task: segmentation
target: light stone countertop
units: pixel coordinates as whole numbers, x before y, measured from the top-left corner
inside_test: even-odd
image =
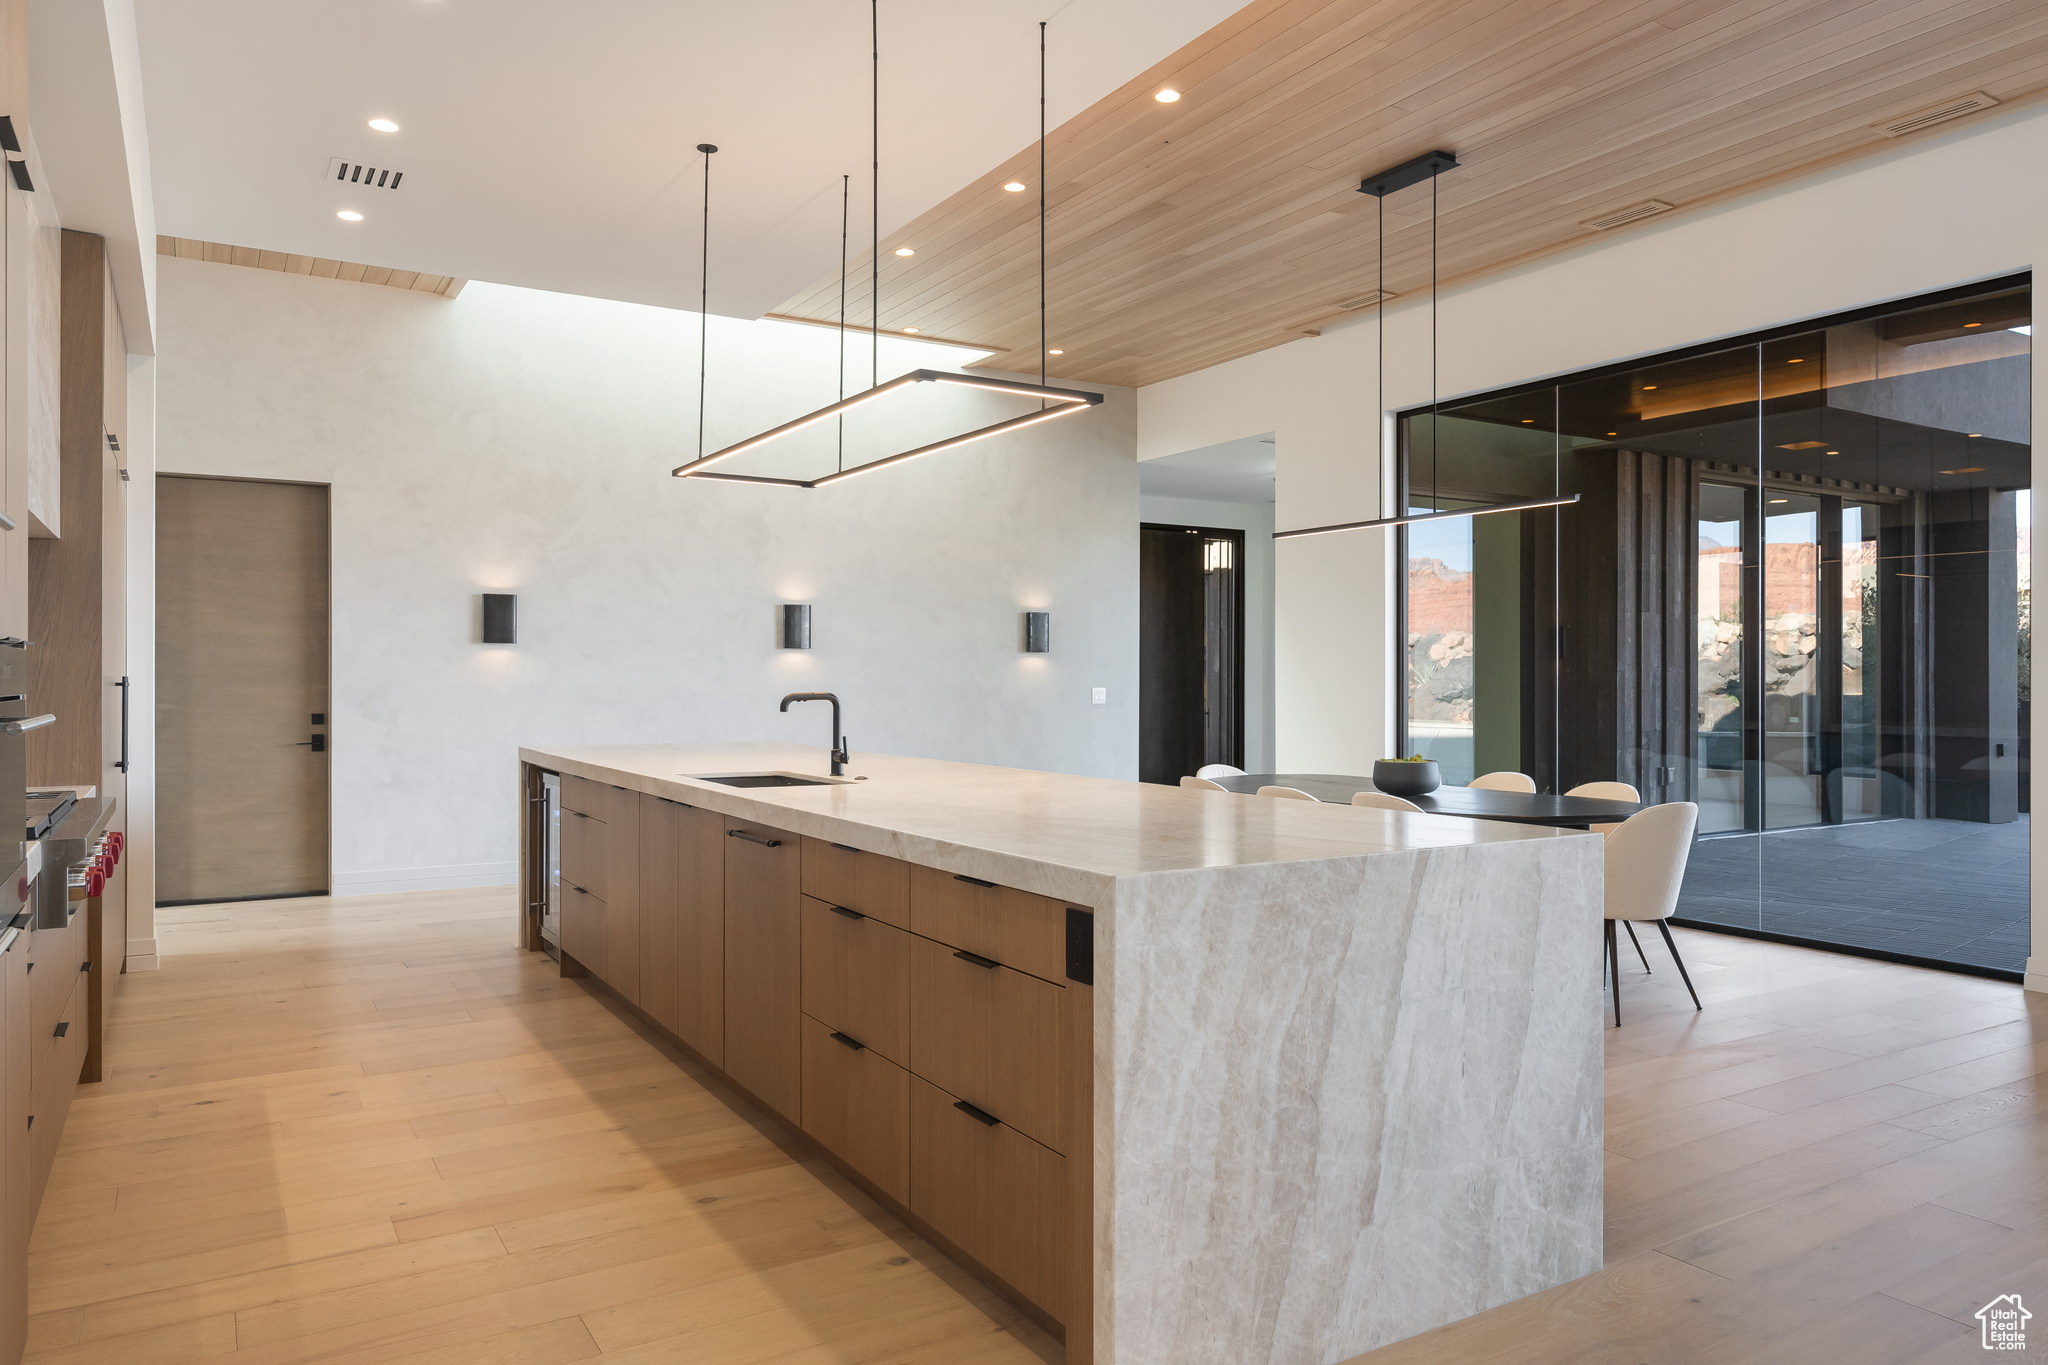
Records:
[[[777,742],[521,747],[520,758],[529,763],[891,856],[1084,904],[1105,905],[1116,879],[1146,874],[1591,836],[1581,831],[1179,789],[1162,785],[857,752],[845,775],[866,780],[820,787],[736,788],[692,779],[687,774],[780,771],[823,777],[830,771],[826,749]]]
[[[688,773],[828,772],[825,749],[776,743],[523,747],[532,764],[1094,908],[1093,1065],[1093,1336],[1095,1365],[1327,1365],[1595,1271],[1602,1259],[1602,840],[1591,833],[860,753],[844,786],[739,789],[691,779]]]

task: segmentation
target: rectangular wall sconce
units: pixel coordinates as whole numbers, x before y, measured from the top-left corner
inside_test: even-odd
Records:
[[[482,597],[482,627],[481,642],[487,644],[516,644],[516,595],[485,593]]]
[[[781,616],[780,649],[807,650],[811,648],[811,606],[807,604],[783,604],[780,609]]]
[[[1028,611],[1024,613],[1024,653],[1049,653],[1049,611]]]

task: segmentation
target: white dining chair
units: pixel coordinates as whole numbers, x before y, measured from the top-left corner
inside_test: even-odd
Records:
[[[1245,770],[1228,764],[1215,763],[1205,765],[1197,769],[1195,776],[1206,779],[1211,779],[1224,776],[1237,776],[1244,775]]]
[[[1473,778],[1465,785],[1469,788],[1534,794],[1537,790],[1536,784],[1530,776],[1517,772],[1501,771],[1486,774]]]
[[[1425,813],[1421,807],[1401,797],[1376,791],[1355,793],[1351,799],[1352,806],[1415,813]]]
[[[1698,816],[1698,806],[1688,801],[1654,806],[1624,820],[1606,840],[1604,880],[1605,949],[1607,974],[1614,991],[1615,1024],[1620,1025],[1618,955],[1615,923],[1656,922],[1697,1010],[1703,1009],[1666,922],[1675,911]]]
[[[1618,781],[1598,781],[1580,784],[1563,794],[1569,796],[1640,803],[1642,799],[1638,790],[1630,784]],[[1617,823],[1596,823],[1588,827],[1593,832],[1608,835],[1621,826]]]
[[[1226,792],[1229,790],[1215,782],[1199,776],[1184,776],[1179,779],[1179,784],[1182,789],[1207,791]]]
[[[1263,797],[1270,797],[1293,800],[1314,801],[1318,799],[1304,791],[1286,786],[1263,786],[1258,789],[1256,795]]]

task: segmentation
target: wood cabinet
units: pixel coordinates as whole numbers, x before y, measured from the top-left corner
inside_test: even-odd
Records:
[[[723,1067],[725,990],[724,819],[715,813],[642,793],[639,808],[639,910],[641,1009],[714,1064]]]
[[[802,953],[802,999],[804,1013],[848,1035],[900,1066],[910,1064],[910,964],[913,936],[878,919],[807,896],[803,898]]]
[[[890,1197],[903,1205],[910,1203],[909,1073],[868,1046],[808,1015],[803,1019],[803,1107],[805,1131]]]
[[[1066,1147],[1062,1122],[1064,989],[972,953],[918,937],[910,954],[910,1066],[913,1072],[1052,1148]]]
[[[960,1099],[915,1076],[911,1077],[910,1209],[973,1259],[1053,1317],[1070,1322],[1066,1308],[1064,1241],[1070,1207],[1065,1159],[1008,1125],[960,1107]]]
[[[1091,1360],[1092,915],[1067,903],[653,796],[565,776],[562,799],[563,952],[823,1148],[835,1161],[1051,1326],[1068,1325],[1068,1361]]]
[[[27,1311],[27,1259],[34,1206],[31,1113],[32,1031],[30,1023],[29,936],[23,931],[0,959],[0,1089],[5,1089],[0,1101],[0,1361],[18,1361],[25,1347]]]
[[[31,1217],[40,1204],[82,1068],[87,1041],[84,1012],[86,992],[83,976],[74,971],[70,979],[73,987],[48,1035],[30,1039],[34,1055],[31,1089],[31,1121],[29,1126],[32,1168]]]
[[[801,1124],[801,842],[798,836],[769,826],[725,819],[724,885],[725,935],[725,1071],[762,1101],[793,1122]]]
[[[909,864],[893,858],[866,852],[847,845],[808,837],[803,840],[803,887],[805,894],[901,928],[909,928]]]

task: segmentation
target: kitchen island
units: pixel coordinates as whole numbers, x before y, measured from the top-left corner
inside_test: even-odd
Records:
[[[887,756],[856,756],[844,781],[827,780],[825,750],[768,743],[521,748],[527,905],[548,897],[537,808],[545,774],[560,774],[560,934],[563,973],[593,977],[817,1145],[854,1179],[1065,1338],[1069,1361],[1124,1365],[1326,1365],[1594,1271],[1601,1266],[1601,838],[1590,834]],[[803,775],[818,785],[730,786],[704,775]],[[542,947],[537,918],[522,941]]]

